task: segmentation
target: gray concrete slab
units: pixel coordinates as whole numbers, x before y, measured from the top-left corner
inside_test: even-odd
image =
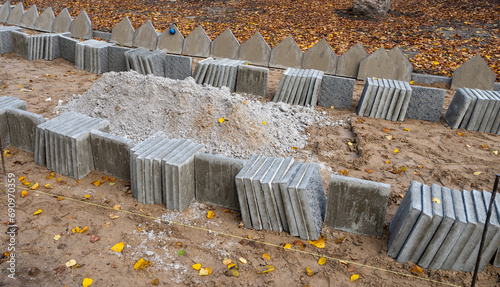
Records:
[[[194,76],[197,83],[198,84],[203,84],[210,63],[214,61],[214,59],[212,58],[207,58],[197,63],[196,67],[195,68],[195,76]],[[198,64],[200,68],[198,74],[196,74],[196,68],[198,68]]]
[[[295,236],[299,236],[299,232],[296,219],[294,209],[293,211],[292,201],[289,194],[288,190],[288,186],[299,170],[303,163],[299,162],[294,162],[290,168],[283,177],[281,181],[279,182],[279,186],[283,203],[287,223],[290,235]]]
[[[253,155],[245,164],[235,178],[235,181],[237,189],[239,205],[239,208],[241,212],[242,220],[245,228],[251,228],[252,226],[246,194],[244,182],[243,180],[256,163],[260,157],[259,155]]]
[[[288,76],[288,75],[292,70],[291,68],[287,68],[282,74],[277,89],[276,93],[274,95],[273,100],[274,102],[278,102],[283,89],[284,84],[286,79]]]
[[[196,145],[192,140],[186,140],[173,150],[167,156],[162,159],[163,187],[164,195],[165,200],[167,209],[174,210],[178,208],[178,202],[175,197],[174,190],[174,181],[172,168],[172,164],[185,153]]]
[[[309,69],[307,70],[303,70],[305,71],[301,77],[300,78],[299,84],[297,89],[296,96],[294,100],[294,105],[304,105],[307,96],[308,84],[306,87],[306,83],[309,78],[309,82],[311,77],[314,71],[314,70]]]
[[[484,90],[493,90],[495,82],[496,75],[481,56],[478,54],[472,58],[455,70],[454,70],[451,84],[451,88],[454,89],[465,87],[473,89],[474,88]]]
[[[292,80],[293,76],[293,75],[296,71],[296,69],[288,68],[284,73],[281,78],[280,82],[281,87],[278,87],[278,90],[274,99],[275,102],[283,102],[286,97],[286,92],[290,85],[290,81]],[[276,100],[276,96],[278,97]]]
[[[389,87],[389,91],[385,99],[384,98],[384,103],[383,107],[382,112],[380,115],[380,118],[386,119],[388,114],[394,98],[397,98],[400,90],[397,90],[396,80],[388,80]]]
[[[2,140],[2,146],[0,146],[4,149],[11,145],[9,128],[8,121],[7,111],[5,110],[0,110],[0,137]]]
[[[63,8],[59,13],[55,19],[54,22],[52,30],[53,33],[59,33],[70,32],[72,21],[71,15],[69,13],[67,8]]]
[[[28,59],[29,49],[29,38],[30,38],[28,34],[18,31],[11,31],[10,34],[11,34],[12,44],[12,51],[17,54],[23,57]]]
[[[308,234],[309,240],[317,240],[320,236],[322,228],[323,220],[325,218],[326,208],[326,201],[327,201],[322,182],[319,167],[317,164],[310,164],[308,169],[301,181],[298,188],[299,201],[301,206]]]
[[[439,121],[441,117],[444,99],[446,90],[426,87],[412,86],[412,93],[405,116],[406,118],[423,120],[428,121]]]
[[[492,115],[493,110],[497,101],[495,97],[491,96],[487,91],[477,90],[476,91],[480,93],[485,97],[487,98],[487,103],[488,101],[487,107],[483,115],[483,117],[478,128],[479,132],[486,132],[486,128],[487,126],[490,122],[490,118]]]
[[[293,177],[290,182],[287,189],[289,198],[290,198],[292,211],[295,219],[295,223],[297,227],[298,233],[300,238],[305,240],[309,240],[309,233],[306,226],[305,219],[302,207],[299,201],[299,197],[297,189],[309,166],[309,164],[303,163],[302,164],[297,171],[297,172]]]
[[[132,140],[96,130],[92,130],[91,135],[92,153],[96,170],[100,171],[114,177],[116,177],[126,181],[130,180],[130,150],[134,145]]]
[[[272,190],[278,208],[279,218],[280,222],[281,220],[281,225],[284,231],[289,232],[288,223],[285,210],[285,204],[283,200],[283,197],[281,193],[280,183],[291,167],[295,160],[291,157],[287,157],[282,163],[274,177],[274,178],[270,179],[271,186]]]
[[[265,163],[268,157],[260,157],[254,165],[243,179],[245,188],[245,192],[249,209],[250,217],[252,223],[252,227],[257,230],[261,230],[263,227],[262,223],[258,209],[258,205],[256,195],[255,197],[255,192],[252,185],[252,181]]]
[[[390,103],[387,109],[387,113],[385,117],[386,120],[392,120],[398,100],[399,100],[402,94],[403,93],[401,93],[404,88],[404,84],[400,81],[393,81],[395,88],[394,92],[391,98],[390,99]]]
[[[267,92],[267,87],[269,70],[268,68],[258,67],[246,65],[239,65],[238,68],[237,78],[236,85],[236,93],[243,93],[252,94],[261,97],[265,97]]]
[[[398,121],[402,121],[406,118],[411,100],[412,100],[413,90],[413,89],[408,82],[404,82],[405,88],[406,88],[406,92],[404,100],[401,107],[398,119]],[[440,108],[436,108],[432,110],[435,111],[436,111]],[[442,103],[441,101],[441,105],[442,107]],[[444,101],[444,96],[443,99]]]
[[[384,223],[388,198],[391,187],[387,184],[353,178],[337,175],[331,175],[329,185],[328,198],[326,210],[325,224],[332,228],[348,232],[360,234],[381,236]]]
[[[389,104],[390,106],[390,102],[388,99],[393,96],[394,91],[394,87],[391,82],[393,80],[382,79],[383,83],[383,85],[385,88],[383,93],[378,104],[377,110],[375,114],[375,118],[385,118],[384,113],[384,112],[387,113],[386,107],[387,109]]]
[[[295,83],[297,81],[299,81],[298,74],[299,74],[301,70],[300,69],[297,69],[293,70],[289,77],[290,79],[287,85],[285,82],[286,86],[286,88],[284,93],[283,96],[280,101],[287,103],[289,103],[289,99],[291,98],[291,94]]]
[[[257,203],[258,212],[261,220],[263,230],[272,230],[270,216],[265,202],[264,193],[261,183],[264,177],[269,173],[273,173],[276,171],[272,171],[271,168],[276,158],[272,157],[268,157],[255,176],[252,180],[252,184],[253,190]]]
[[[166,206],[166,198],[164,198],[165,194],[163,188],[163,180],[164,176],[162,162],[163,158],[164,158],[170,154],[170,152],[180,145],[185,140],[177,139],[169,141],[167,146],[165,146],[161,149],[161,153],[154,157],[152,162],[153,182],[153,194],[154,202]]]
[[[272,186],[272,181],[275,177],[280,168],[284,162],[284,158],[276,158],[273,163],[269,170],[264,177],[260,180],[261,187],[264,197],[264,202],[268,212],[270,223],[272,230],[280,232],[283,231],[278,207],[276,198],[275,198]]]
[[[68,112],[63,114],[56,118],[38,125],[36,129],[36,133],[35,152],[34,159],[35,163],[39,164],[40,165],[46,165],[46,152],[45,131],[46,127],[47,127],[55,123],[59,117],[68,117],[72,114],[74,114],[72,112]],[[1,104],[2,98],[0,98],[0,106]]]
[[[307,72],[307,70],[301,69],[299,69],[298,72],[295,77],[295,80],[292,87],[287,103],[291,104],[295,104],[295,102],[298,102],[298,98],[299,96],[297,92],[298,90],[299,85],[303,78],[305,73]]]
[[[495,256],[492,263],[494,267],[500,267],[500,245],[498,248]],[[500,221],[500,197],[498,196],[495,197],[494,207],[496,212],[498,216],[498,220]]]
[[[491,112],[491,114],[488,120],[488,123],[485,128],[485,132],[488,132],[495,133],[497,130],[499,128],[494,125],[500,123],[500,118],[497,123],[497,119],[500,112],[500,93],[492,91],[484,91],[487,93],[494,99],[494,106]]]
[[[472,101],[472,99],[461,87],[456,92],[445,114],[444,118],[448,124],[452,129],[457,129],[460,125],[463,119],[468,108]]]
[[[467,220],[462,192],[454,189],[451,192],[451,202],[453,209],[450,208],[449,199],[449,195],[447,195],[447,189],[443,188],[444,193],[443,194],[445,217],[442,223],[442,228],[438,229],[436,236],[435,245],[432,241],[428,249],[419,263],[423,268],[440,269],[447,258],[454,249],[457,254],[455,247],[456,244],[467,225]],[[455,218],[449,231],[446,235],[445,233],[447,224],[451,221],[452,217],[448,217],[454,212]],[[438,250],[434,253],[435,246],[438,245],[443,233],[445,236]],[[428,258],[433,257],[431,263],[427,267]],[[465,229],[465,236],[468,231]]]
[[[238,193],[236,187],[236,182],[235,177],[242,169],[245,164],[245,161],[238,159],[234,159],[217,155],[199,153],[195,155],[195,172],[196,194],[196,199],[201,202],[210,204],[233,210],[240,210],[238,199]]]
[[[62,174],[75,178],[77,177],[78,165],[76,154],[73,149],[75,144],[71,141],[71,137],[86,130],[92,124],[97,122],[97,119],[78,114],[72,122],[66,122],[56,129],[53,128],[50,135],[54,151],[54,159],[55,171]]]
[[[149,64],[149,66],[151,69],[151,73],[158,77],[165,77],[165,70],[167,63],[167,59],[166,61],[167,56],[163,52],[157,51],[153,51],[146,56],[146,60]]]
[[[222,87],[223,83],[227,83],[227,81],[226,77],[228,76],[229,72],[229,64],[233,61],[229,59],[222,59],[220,63],[217,66],[217,72],[214,79],[213,86],[216,87]]]
[[[161,179],[161,167],[159,173],[155,173],[153,165],[154,159],[159,159],[164,154],[164,150],[172,144],[173,140],[169,139],[165,139],[157,145],[154,150],[143,158],[144,185],[145,203],[150,204],[157,203],[162,204]],[[158,191],[158,185],[155,191],[155,184],[159,179],[161,185]],[[141,156],[138,157],[141,158]]]
[[[396,258],[400,252],[412,229],[422,212],[422,184],[416,181],[412,181],[410,186],[403,199],[390,224],[389,229],[390,233],[388,243],[388,255],[394,258]]]
[[[4,26],[0,27],[0,54],[4,54],[13,52],[13,44],[11,35],[11,31],[14,30],[21,31],[23,30],[19,27],[13,27],[9,26],[5,27]]]
[[[228,79],[227,86],[230,90],[230,92],[235,92],[236,88],[237,79],[238,71],[238,66],[244,64],[244,61],[236,60],[234,60],[232,64],[230,64],[229,68],[229,73],[227,79]]]
[[[444,201],[443,196],[442,187],[436,184],[431,184],[431,194],[432,202],[431,200],[432,213],[432,217],[430,222],[427,227],[425,232],[418,243],[413,253],[410,258],[410,262],[419,262],[421,258],[429,244],[435,235],[442,222],[444,217],[443,202]]]
[[[370,110],[369,116],[371,117],[375,117],[379,109],[379,106],[383,96],[386,92],[387,89],[388,91],[388,87],[386,87],[384,82],[383,79],[378,78],[380,79],[374,79],[374,85],[376,80],[377,84],[377,86],[378,86],[376,95],[373,100],[373,102],[369,102],[369,106],[366,108]]]
[[[475,106],[478,100],[478,98],[470,89],[464,88],[462,90],[471,100],[470,104],[467,109],[465,113],[462,121],[460,124],[459,128],[461,128],[466,129],[468,125],[472,114],[475,108]]]
[[[431,188],[426,185],[422,185],[422,212],[420,215],[406,241],[402,247],[400,252],[396,260],[401,263],[405,263],[410,259],[417,248],[419,243],[422,241],[431,222],[433,217],[432,210],[432,205]]]
[[[474,131],[478,131],[479,126],[483,117],[489,102],[487,98],[481,93],[477,90],[473,89],[470,89],[470,93],[471,92],[477,97],[477,101],[466,128],[468,130]]]
[[[324,72],[320,71],[316,79],[314,87],[311,98],[310,106],[314,107],[315,106],[317,105],[319,95],[321,87],[321,84],[324,76]]]
[[[211,43],[210,39],[204,30],[201,25],[200,25],[184,39],[183,48],[182,53],[187,56],[204,57],[208,57],[210,52]]]
[[[80,180],[93,170],[95,169],[93,159],[90,155],[91,155],[92,151],[90,140],[90,130],[96,129],[101,131],[108,132],[109,130],[109,121],[105,120],[99,119],[99,121],[92,125],[88,126],[88,128],[84,131],[71,137],[74,167],[76,167],[76,170],[74,178]]]
[[[287,36],[284,40],[274,47],[271,51],[269,63],[269,67],[276,68],[286,68],[290,67],[299,69],[302,63],[303,53],[291,36]]]
[[[196,197],[195,183],[194,158],[195,154],[204,152],[205,150],[204,146],[200,144],[195,143],[189,150],[182,154],[182,156],[175,161],[172,166],[173,183],[174,205],[177,210],[181,211],[185,209]]]
[[[55,135],[57,131],[63,129],[64,127],[71,128],[79,128],[78,124],[84,122],[84,119],[81,114],[75,113],[70,113],[67,118],[62,117],[58,117],[52,124],[46,127],[44,135],[45,137],[46,154],[47,164],[47,168],[55,171],[57,167],[57,163],[59,158],[59,155],[56,148]]]
[[[192,77],[192,58],[184,56],[176,55],[167,55],[166,60],[165,72],[165,76],[169,78],[179,80],[183,80],[188,77]]]
[[[260,33],[256,32],[254,35],[243,44],[241,45],[238,57],[241,60],[246,61],[250,64],[262,66],[267,67],[269,64],[269,60],[271,52],[270,48]]]
[[[492,206],[492,210],[488,228],[488,230],[483,250],[479,267],[479,272],[483,272],[487,264],[491,261],[495,254],[499,246],[500,238],[500,224],[498,215],[495,209],[494,203]],[[485,211],[488,212],[492,195],[491,192],[482,190],[484,192],[481,192],[485,206]],[[496,195],[495,200],[496,202]]]
[[[153,194],[152,185],[153,179],[152,164],[148,156],[162,150],[162,146],[163,147],[171,141],[166,137],[162,137],[160,140],[150,145],[140,153],[138,153],[135,159],[136,165],[135,165],[137,177],[137,200],[144,204],[149,204],[153,203]]]
[[[319,80],[321,72],[317,70],[313,70],[313,72],[311,76],[310,75],[311,80],[310,80],[306,95],[306,99],[304,103],[305,106],[310,106],[312,103],[313,94],[315,93],[315,88],[317,87],[316,82]]]
[[[368,78],[365,82],[364,87],[359,100],[357,108],[357,114],[361,116],[366,116],[364,115],[369,114],[370,111],[366,112],[368,104],[368,103],[371,97],[375,94],[376,94],[376,90],[379,86],[375,86],[373,82],[373,78]]]
[[[329,108],[333,106],[336,109],[350,109],[351,107],[354,90],[354,86],[356,81],[353,79],[344,78],[327,75],[324,75],[321,83],[321,87],[318,100],[318,105]]]

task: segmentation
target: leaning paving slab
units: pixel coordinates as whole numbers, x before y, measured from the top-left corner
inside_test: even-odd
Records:
[[[130,150],[134,145],[132,141],[124,138],[96,130],[92,130],[91,135],[92,153],[95,165],[95,169],[102,172],[126,181],[130,179]]]
[[[7,111],[8,124],[10,133],[10,141],[12,145],[25,151],[32,153],[34,153],[35,149],[36,131],[36,126],[44,122],[43,116],[29,112],[20,109],[12,108],[8,108]]]

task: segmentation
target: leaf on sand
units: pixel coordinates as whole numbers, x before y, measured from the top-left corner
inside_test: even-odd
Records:
[[[395,149],[393,152],[395,153],[399,153],[400,152],[399,149]]]
[[[101,182],[100,180],[95,180],[97,181],[92,182],[93,185],[97,187],[98,186],[102,183]]]
[[[57,234],[58,235],[55,235],[53,239],[57,241],[58,240],[61,238],[61,235]]]
[[[491,154],[498,155],[498,150],[496,150],[491,152],[493,153]]]
[[[236,266],[236,264],[235,263],[231,263],[227,265],[228,267],[228,269],[230,269],[234,266]]]
[[[408,128],[404,128],[405,131],[410,131],[410,129]]]
[[[336,244],[340,244],[344,242],[345,240],[345,235],[344,237],[335,239],[334,242]]]
[[[38,215],[42,213],[42,209],[38,209],[37,211],[32,214],[34,215]]]
[[[100,240],[100,237],[97,235],[91,235],[90,240],[91,243],[94,243]]]
[[[418,276],[419,275],[423,274],[423,271],[421,267],[420,269],[420,267],[416,265],[412,265],[411,269],[411,273],[413,273],[413,274]]]
[[[36,183],[30,187],[31,190],[35,190],[38,189],[39,185],[39,183]]]
[[[258,273],[256,274],[261,274],[268,273],[272,271],[274,271],[274,266],[270,265],[266,265],[265,267],[258,268],[256,272]]]
[[[6,252],[0,256],[0,264],[2,264],[2,263],[7,261],[10,257],[10,253],[8,252]]]
[[[343,264],[347,266],[349,266],[349,263],[345,261],[341,260],[337,260],[342,264]]]
[[[224,259],[223,262],[223,264],[227,266],[227,265],[231,264],[232,260],[230,259]]]
[[[387,133],[391,133],[391,130],[387,129],[389,128],[384,128],[383,131]]]
[[[326,258],[325,257],[321,257],[320,259],[319,257],[318,264],[320,265],[324,265],[326,262]]]
[[[78,226],[72,229],[73,234],[74,233],[82,233],[88,230],[88,227],[86,226],[83,228],[81,228]]]
[[[53,189],[53,188],[50,184],[46,184],[44,187],[47,189]]]
[[[435,196],[432,200],[432,202],[436,202],[437,204],[441,204],[441,201],[436,197]]]
[[[21,194],[21,195],[23,198],[28,196],[30,194],[25,190],[23,190]]]
[[[196,270],[197,271],[199,271],[201,268],[201,264],[199,263],[195,263],[197,264],[192,265],[192,268]]]
[[[288,243],[283,245],[282,245],[284,249],[290,249],[292,245]]]
[[[87,287],[92,285],[93,281],[93,279],[89,278],[85,278],[82,283],[83,287]]]
[[[386,139],[391,140],[393,139],[393,136],[392,135],[388,135],[384,137],[386,137]]]
[[[297,246],[301,246],[300,247],[302,250],[305,249],[305,244],[300,240],[295,240],[293,244]]]
[[[160,283],[158,278],[157,278],[153,280],[152,279],[151,284],[154,286],[158,286],[159,284]]]
[[[357,274],[353,274],[352,276],[351,274],[350,280],[351,282],[356,280],[359,279],[359,275]]]
[[[325,247],[326,239],[325,237],[321,236],[320,237],[318,240],[313,241],[309,241],[309,243],[317,247],[318,248],[323,248]]]
[[[481,144],[481,147],[484,149],[488,149],[488,146],[484,144]]]
[[[262,259],[266,260],[270,260],[270,257],[268,253],[264,253],[262,256]]]
[[[373,170],[367,168],[366,167],[365,172],[370,173],[374,172],[373,171]]]
[[[68,268],[76,265],[76,260],[72,259],[70,260],[67,262],[66,261],[66,265]]]
[[[207,217],[207,218],[211,219],[215,217],[215,213],[214,212],[210,210],[209,212],[208,210]]]
[[[55,178],[55,176],[54,172],[51,172],[50,174],[46,176],[46,179],[51,179]]]
[[[104,182],[108,180],[109,176],[105,175],[107,176],[103,176],[101,179],[102,182]]]
[[[476,176],[477,176],[481,174],[482,172],[477,171],[472,174]]]
[[[240,256],[239,260],[241,263],[246,264],[247,264],[247,260],[245,258],[241,257]]]
[[[238,268],[236,264],[235,264],[229,268],[229,269],[224,272],[225,275],[229,277],[239,277],[239,273]]]
[[[114,214],[110,214],[109,217],[112,219],[116,219],[120,217],[120,216]]]
[[[223,123],[225,120],[226,119],[222,117],[221,118],[220,117],[218,121],[220,122],[218,123]]]
[[[180,250],[178,252],[178,256],[183,256],[185,253],[185,249]]]
[[[207,276],[211,274],[212,272],[211,268],[207,267],[205,268],[201,268],[199,271],[199,276]]]
[[[121,209],[121,205],[119,204],[115,204],[113,207],[114,210],[120,210]]]
[[[308,267],[306,267],[306,272],[308,276],[313,276],[314,274],[314,272]]]
[[[148,261],[141,257],[134,265],[134,269],[137,270],[143,269],[148,266],[151,265],[151,262]],[[122,241],[121,243],[123,243]]]
[[[124,246],[124,242],[120,242],[116,244],[112,247],[110,249],[116,252],[121,252],[123,250]],[[135,268],[135,265],[134,266],[134,267],[136,270],[137,268]]]

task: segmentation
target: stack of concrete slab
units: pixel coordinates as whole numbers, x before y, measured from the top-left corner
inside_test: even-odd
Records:
[[[408,82],[385,79],[371,78],[367,78],[357,109],[358,115],[384,119],[394,121],[404,121],[412,93],[412,89]]]
[[[63,34],[47,34],[43,34],[33,35],[29,37],[28,52],[28,60],[34,60],[43,59],[51,61],[61,56],[60,51],[59,40],[59,36],[66,36]],[[69,32],[64,34],[69,35]]]
[[[143,75],[152,74],[163,77],[165,76],[166,54],[160,51],[150,51],[145,48],[137,48],[124,53],[128,70],[134,70]]]
[[[10,144],[25,151],[33,153],[35,149],[35,142],[36,126],[44,122],[43,116],[36,114],[23,110],[15,108],[7,108],[7,121],[9,133],[10,140]]]
[[[22,29],[18,27],[14,26],[1,26],[0,29],[0,54],[4,54],[13,52],[13,48],[11,35],[11,31],[15,30],[16,31],[22,31]]]
[[[254,155],[246,163],[236,177],[236,183],[244,227],[250,228],[280,231],[288,231],[292,235],[308,240],[315,240],[319,238],[326,208],[326,198],[317,164],[309,164],[298,162],[294,162],[293,158],[277,158]]]
[[[48,169],[61,174],[69,176],[76,179],[81,179],[91,171],[95,169],[92,153],[90,134],[93,129],[106,132],[109,132],[109,121],[95,118],[72,112],[68,112],[37,126],[35,138],[35,162],[41,165],[46,164]]]
[[[95,169],[111,176],[114,176],[126,181],[130,180],[130,150],[134,145],[132,140],[96,130],[91,131],[92,156],[94,161]]]
[[[109,55],[108,47],[116,45],[105,41],[89,40],[84,41],[76,43],[75,56],[75,68],[80,69],[84,69],[90,72],[99,74],[104,73],[108,71],[108,53]]]
[[[452,101],[444,117],[450,127],[453,129],[461,128],[473,131],[489,132],[492,133],[500,134],[500,92],[494,91],[474,89],[464,88],[459,88],[456,92]]]
[[[167,209],[182,211],[185,208],[196,198],[194,166],[194,155],[204,151],[204,146],[196,143],[190,140],[168,139],[163,132],[158,132],[151,137],[140,143],[131,149],[130,153],[132,188],[133,195],[140,203],[150,204],[154,203],[165,204]]]
[[[224,59],[219,59],[207,58],[207,59],[200,61],[196,66],[194,73],[194,78],[198,84],[206,84],[210,85],[214,87],[220,87],[224,86],[229,88],[232,93],[236,90],[236,83],[238,71],[238,66],[246,63],[240,60]]]
[[[411,185],[399,207],[389,228],[390,234],[388,248],[388,254],[399,262],[405,263],[411,261],[425,268],[450,270],[471,272],[474,268],[479,250],[480,239],[485,226],[487,209],[491,198],[491,192],[485,191],[464,191],[453,190],[437,185],[428,186],[412,180]],[[499,214],[500,200],[495,200],[492,216],[486,237],[479,270],[482,271],[495,254],[500,243]]]
[[[26,110],[27,106],[26,102],[17,98],[9,96],[0,97],[0,136],[2,140],[3,147],[5,148],[11,145],[10,132],[9,130],[7,109],[11,108],[16,109],[22,110]]]
[[[273,99],[274,102],[283,102],[296,105],[311,106],[315,106],[318,100],[318,96],[320,91],[322,79],[324,75],[324,72],[310,69],[299,69],[287,68],[282,76],[276,93]]]

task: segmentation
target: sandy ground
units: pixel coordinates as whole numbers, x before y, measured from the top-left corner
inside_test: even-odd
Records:
[[[158,279],[160,286],[201,285],[206,286],[421,286],[470,285],[472,274],[463,272],[427,270],[410,278],[412,263],[398,263],[387,255],[388,226],[411,181],[416,180],[429,185],[434,183],[457,189],[492,189],[495,174],[499,168],[499,155],[494,154],[500,147],[500,136],[462,130],[451,130],[444,121],[432,122],[409,120],[400,123],[355,116],[355,108],[364,84],[357,82],[351,110],[335,110],[317,107],[338,118],[350,118],[352,123],[349,127],[309,128],[310,140],[303,154],[313,154],[334,171],[346,170],[349,176],[391,184],[391,193],[382,237],[364,236],[342,232],[324,227],[322,234],[326,239],[326,247],[322,249],[284,233],[240,228],[240,213],[195,202],[182,212],[169,211],[158,205],[143,205],[134,200],[129,191],[129,183],[118,180],[113,186],[106,182],[98,187],[90,184],[106,175],[95,171],[80,181],[56,174],[54,179],[45,178],[51,171],[34,163],[32,155],[10,146],[10,156],[6,158],[6,171],[14,174],[19,187],[16,194],[16,222],[19,227],[16,239],[16,281],[8,278],[7,262],[0,265],[0,286],[81,286],[83,278],[92,278],[95,286],[152,286],[152,280]],[[16,96],[28,102],[28,111],[40,114],[49,119],[54,117],[53,110],[59,100],[65,100],[73,94],[82,94],[98,79],[98,75],[75,69],[71,63],[61,59],[50,62],[42,60],[28,61],[15,54],[0,55],[0,96]],[[500,269],[489,266],[479,276],[478,286],[498,286],[500,282]],[[41,185],[37,191],[30,191],[27,197],[21,198],[22,185],[18,180],[22,176]],[[223,273],[228,269],[222,262],[227,258],[238,264],[240,277],[228,277]],[[269,97],[275,92],[281,72],[271,71]],[[144,270],[133,270],[134,263],[142,257],[153,263]],[[201,276],[191,266],[196,263],[213,270],[210,276]],[[0,253],[7,252],[9,237],[3,230],[0,234]],[[118,242],[124,242],[125,247],[120,254],[109,249]],[[257,275],[257,270],[266,265],[274,266],[274,271]],[[7,208],[1,207],[2,223],[7,223]],[[65,264],[72,258],[80,268],[67,268]],[[88,226],[85,233],[73,233],[72,228]],[[445,109],[453,97],[454,91],[447,91]],[[0,198],[0,206],[7,206],[7,197],[4,193]],[[321,255],[327,258],[326,264],[320,266],[317,261]],[[215,212],[215,219],[205,218],[209,209]],[[93,234],[101,237],[95,244],[89,241]],[[277,247],[288,242],[292,248],[288,250]],[[360,275],[358,280],[350,282],[352,274]],[[307,266],[315,273],[312,277],[306,273]],[[162,218],[176,223],[161,222],[153,218]],[[247,264],[239,263],[238,258],[246,258]],[[329,174],[322,174],[326,186]],[[268,253],[271,259],[262,259],[263,253]],[[117,204],[121,206],[121,211],[111,209]],[[179,250],[186,250],[182,256],[177,255]],[[41,215],[32,214],[42,208]],[[406,172],[396,172],[406,166]],[[50,183],[53,189],[43,188]],[[242,238],[253,238],[257,243]]]

